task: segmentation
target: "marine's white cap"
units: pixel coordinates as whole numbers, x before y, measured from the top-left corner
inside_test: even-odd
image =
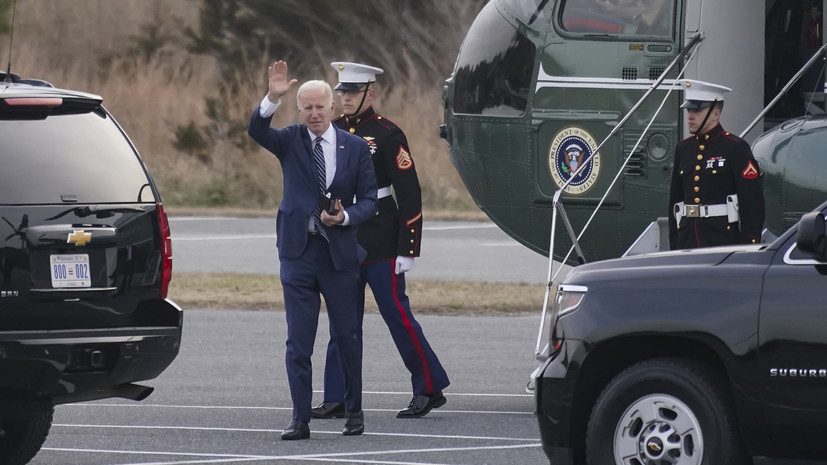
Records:
[[[367,83],[371,83],[376,81],[376,75],[381,74],[384,72],[381,68],[356,63],[346,62],[332,62],[331,65],[338,73],[338,79],[339,83],[336,85],[335,90],[357,90]]]
[[[684,80],[685,100],[681,107],[685,109],[700,109],[709,107],[715,102],[724,100],[723,95],[733,89],[727,87],[702,81],[692,80]]]

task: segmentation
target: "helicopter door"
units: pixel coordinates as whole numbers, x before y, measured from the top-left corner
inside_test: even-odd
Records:
[[[823,22],[824,0],[793,0],[777,1],[769,0],[767,7],[765,38],[765,104],[770,102],[781,90],[792,76],[796,74],[801,67],[823,44]],[[808,114],[819,114],[825,112],[824,83],[824,65],[810,67],[793,87],[773,108],[765,119],[765,127],[772,127],[784,120]]]
[[[625,167],[620,183],[611,190],[604,204],[606,208],[620,210],[628,208],[644,213],[645,219],[630,219],[635,238],[650,221],[665,214],[665,202],[649,207],[652,190],[668,193],[668,178],[672,153],[680,135],[679,92],[674,92],[645,136],[640,137],[665,96],[669,80],[649,97],[622,129],[603,145],[599,153],[593,154],[596,148],[649,88],[680,51],[680,19],[677,13],[683,9],[683,1],[661,0],[567,0],[559,3],[540,63],[533,106],[533,118],[539,122],[537,180],[541,194],[549,198],[568,181],[563,197],[567,206],[594,206],[606,192],[626,157],[632,154],[630,164]],[[626,193],[629,185],[634,186],[634,193]],[[625,217],[618,220],[624,228]]]

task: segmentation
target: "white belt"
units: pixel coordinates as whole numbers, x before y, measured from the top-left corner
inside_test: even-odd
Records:
[[[709,205],[687,205],[683,202],[679,202],[674,205],[673,212],[676,222],[680,224],[682,217],[703,218],[727,216],[729,223],[739,222],[740,218],[739,211],[739,204],[737,194],[732,194],[727,196],[727,203],[723,204]]]
[[[392,190],[391,186],[386,186],[388,187],[383,187],[378,189],[377,194],[377,200],[386,197],[390,196],[392,192]],[[357,199],[355,194],[352,201],[356,204]]]
[[[694,218],[704,218],[711,217],[728,216],[727,204],[717,204],[713,205],[683,205],[683,216]]]

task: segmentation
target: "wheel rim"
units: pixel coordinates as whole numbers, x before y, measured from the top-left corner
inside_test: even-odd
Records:
[[[703,454],[703,436],[697,417],[688,406],[673,396],[659,394],[642,397],[630,405],[620,419],[615,430],[613,448],[616,463],[624,465],[700,465]]]

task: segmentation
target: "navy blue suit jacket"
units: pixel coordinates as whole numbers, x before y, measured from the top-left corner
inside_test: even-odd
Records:
[[[311,142],[306,125],[294,124],[280,129],[270,128],[271,118],[262,118],[257,107],[253,111],[248,128],[249,136],[277,157],[282,165],[284,189],[277,215],[277,245],[280,258],[297,258],[304,252],[308,239],[308,226],[311,215],[318,202],[318,181],[312,153]],[[349,226],[334,226],[326,228],[332,262],[335,268],[340,271],[357,269],[366,255],[365,250],[357,243],[356,226],[374,217],[378,209],[376,178],[367,143],[363,139],[334,127],[336,131],[336,170],[334,178],[328,189],[332,198],[340,200],[349,217]]]

